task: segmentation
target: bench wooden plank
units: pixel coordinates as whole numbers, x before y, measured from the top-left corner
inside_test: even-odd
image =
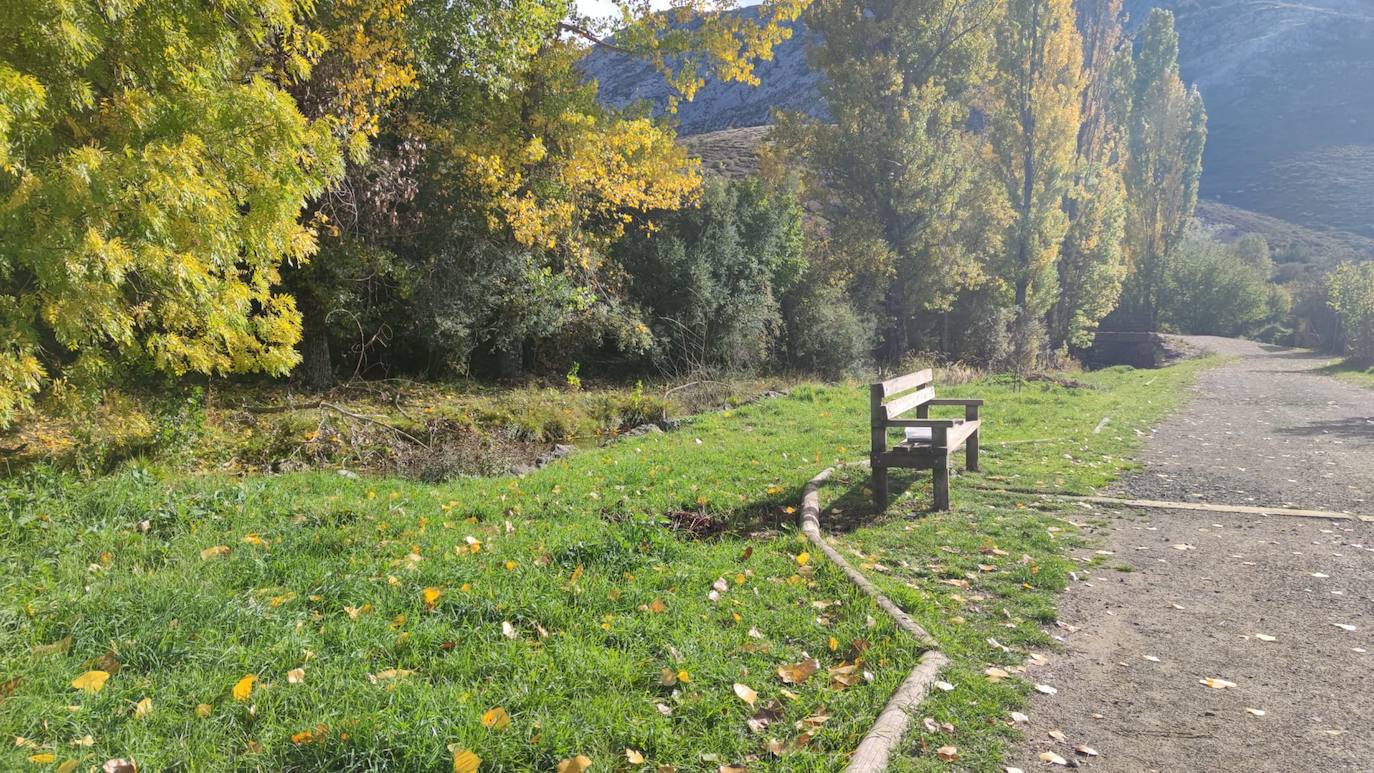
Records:
[[[884,421],[890,421],[907,412],[934,399],[935,392],[933,387],[928,386],[887,403],[883,408],[883,417]]]
[[[887,397],[930,384],[933,380],[933,370],[926,369],[884,381],[881,385],[883,396]]]
[[[929,405],[940,406],[981,406],[985,404],[984,399],[956,398],[941,398],[929,401]]]

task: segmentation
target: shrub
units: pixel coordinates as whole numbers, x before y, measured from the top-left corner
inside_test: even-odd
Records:
[[[1346,351],[1357,364],[1374,364],[1374,263],[1342,263],[1327,278],[1328,303],[1338,316],[1340,320]]]
[[[1242,243],[1245,251],[1216,242],[1198,231],[1191,231],[1179,244],[1170,257],[1164,280],[1164,292],[1160,302],[1161,321],[1170,328],[1185,333],[1219,335],[1237,335],[1265,320],[1273,309],[1267,255],[1260,254],[1255,243]]]
[[[709,181],[699,206],[672,214],[657,233],[640,232],[623,239],[615,249],[631,277],[631,297],[643,310],[653,335],[655,364],[680,372],[719,367],[733,370],[750,369],[761,365],[771,352],[780,327],[779,296],[795,284],[801,268],[801,211],[793,197],[771,191],[753,179],[734,182]]]
[[[798,296],[794,318],[790,326],[791,348],[794,359],[793,366],[830,378],[836,378],[864,365],[868,361],[875,335],[875,324],[873,320],[857,312],[849,303],[840,289],[825,285],[808,285]]]

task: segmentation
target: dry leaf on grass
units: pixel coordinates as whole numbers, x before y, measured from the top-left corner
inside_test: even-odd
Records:
[[[783,682],[789,684],[800,684],[804,682],[820,668],[819,662],[814,658],[792,664],[786,664],[778,667],[777,672]]]
[[[736,682],[733,686],[733,690],[737,697],[752,707],[753,707],[758,697],[756,691],[746,685]]]
[[[942,760],[948,762],[957,761],[959,758],[959,753],[957,747],[953,746],[943,746],[937,749],[937,756]]]
[[[557,773],[583,773],[590,768],[592,764],[592,760],[585,755],[577,755],[577,756],[559,761],[557,768]]]

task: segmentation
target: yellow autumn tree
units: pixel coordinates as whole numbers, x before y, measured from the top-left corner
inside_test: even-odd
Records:
[[[992,115],[992,146],[998,178],[1002,180],[1015,217],[1006,239],[1005,268],[999,273],[1009,282],[1019,317],[1018,339],[1039,339],[1035,329],[1057,295],[1056,268],[1069,220],[1063,206],[1075,180],[1077,138],[1080,130],[1083,50],[1072,0],[1008,0],[1004,19],[998,28],[996,48],[999,65],[994,83],[997,101]],[[1034,345],[1031,340],[1019,340],[1018,346]]]
[[[331,120],[308,120],[288,93],[257,65],[266,40],[286,40],[280,68],[289,77],[308,76],[317,39],[300,32],[299,4],[224,0],[149,0],[137,3],[11,0],[0,28],[0,426],[10,425],[44,385],[98,383],[114,365],[133,364],[173,373],[287,372],[295,362],[300,324],[293,299],[277,291],[283,260],[304,260],[316,249],[315,231],[298,219],[303,207],[341,173],[342,160]]]

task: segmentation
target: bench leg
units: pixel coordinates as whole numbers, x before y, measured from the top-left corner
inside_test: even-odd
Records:
[[[966,440],[965,459],[965,469],[971,472],[975,472],[979,471],[979,434],[980,430],[975,430],[973,434]]]
[[[888,470],[884,467],[874,466],[872,470],[872,481],[874,496],[874,500],[876,507],[879,511],[886,511],[889,501]]]
[[[940,460],[936,460],[936,465],[933,470],[934,509],[938,511],[946,511],[950,509],[949,475],[947,458],[942,464]]]

